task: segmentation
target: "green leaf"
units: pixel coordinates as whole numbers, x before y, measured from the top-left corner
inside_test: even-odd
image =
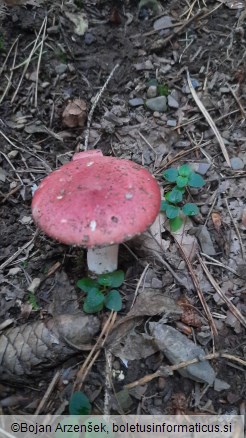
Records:
[[[185,164],[181,166],[180,166],[178,170],[179,175],[185,177],[189,177],[193,172],[190,166],[186,164]]]
[[[183,223],[183,221],[181,217],[179,216],[175,217],[177,218],[171,219],[169,220],[170,226],[171,231],[174,232],[178,231],[181,227]]]
[[[182,207],[182,209],[183,213],[188,216],[193,216],[198,214],[199,213],[199,209],[196,204],[192,203],[188,203],[186,204]]]
[[[205,182],[201,175],[198,174],[194,172],[193,171],[189,177],[188,181],[188,185],[191,187],[198,188],[203,187],[201,186],[205,185]]]
[[[36,297],[34,293],[33,292],[29,292],[28,301],[31,305],[33,310],[39,310],[39,305],[38,305]]]
[[[84,312],[89,313],[94,313],[98,312],[103,309],[104,305],[105,297],[103,293],[99,290],[97,289],[93,289],[89,291],[86,297],[83,307]]]
[[[183,193],[184,191],[175,186],[171,191],[164,195],[167,200],[168,201],[175,204],[181,202],[183,197]]]
[[[160,96],[168,96],[169,92],[169,89],[167,84],[161,84],[157,86],[157,91]]]
[[[121,310],[122,306],[122,301],[120,293],[116,290],[110,290],[106,296],[105,301],[105,307],[110,310],[116,311],[117,312]]]
[[[69,411],[70,415],[89,415],[91,411],[91,405],[89,400],[85,394],[83,392],[77,391],[72,394],[69,404]]]
[[[178,176],[176,180],[176,183],[179,188],[182,188],[186,186],[188,182],[188,177]]]
[[[176,218],[178,216],[179,212],[179,207],[177,207],[173,205],[169,205],[166,210],[166,214],[167,218],[172,219]]]
[[[93,289],[98,286],[98,285],[97,281],[87,277],[84,278],[80,279],[79,279],[76,284],[83,292],[87,293],[92,289]]]
[[[167,169],[167,170],[163,172],[163,177],[169,182],[176,182],[176,178],[178,177],[178,170],[175,168],[171,168]]]
[[[122,285],[124,281],[124,272],[121,270],[117,270],[113,272],[100,275],[97,280],[100,285],[108,287],[118,287]]]
[[[161,200],[161,206],[160,210],[161,212],[165,212],[167,207],[169,204],[168,202],[163,200],[162,202]]]

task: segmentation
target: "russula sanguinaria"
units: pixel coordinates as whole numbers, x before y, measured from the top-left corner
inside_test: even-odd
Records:
[[[118,266],[118,244],[144,232],[153,223],[160,210],[161,195],[159,186],[153,176],[143,167],[131,161],[102,155],[101,151],[95,150],[75,154],[72,161],[67,163],[47,176],[41,183],[35,192],[32,203],[32,214],[36,225],[49,236],[64,244],[81,246],[88,249],[87,255],[88,271],[96,275],[116,270]]]

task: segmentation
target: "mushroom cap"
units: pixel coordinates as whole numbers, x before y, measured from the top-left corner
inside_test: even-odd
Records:
[[[32,213],[35,223],[49,236],[63,243],[71,245],[78,245],[89,248],[98,247],[121,243],[146,230],[154,221],[160,209],[161,198],[160,189],[155,179],[146,169],[135,163],[128,160],[105,156],[98,151],[88,152],[76,154],[73,161],[67,163],[47,176],[35,192],[32,203]]]

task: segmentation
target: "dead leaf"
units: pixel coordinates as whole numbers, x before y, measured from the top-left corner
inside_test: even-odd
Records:
[[[238,0],[217,0],[220,2],[226,5],[228,8],[233,9],[240,9],[244,8],[245,4],[244,1]]]
[[[75,27],[74,31],[77,35],[82,36],[83,36],[88,29],[88,21],[86,15],[83,13],[75,13],[77,14],[71,13],[66,11],[65,14],[70,21],[74,23]]]
[[[85,123],[87,113],[86,112],[87,106],[85,101],[80,99],[73,99],[75,100],[69,102],[65,108],[62,115],[62,120],[64,125],[70,128],[81,127],[83,127]]]
[[[178,231],[172,232],[174,231],[170,231],[172,235],[173,235],[175,239],[182,248],[188,259],[191,260],[193,259],[196,253],[198,245],[195,235],[188,234],[189,230],[194,227],[191,221],[188,217],[185,217],[184,221],[181,227]]]
[[[213,224],[215,229],[216,229],[217,232],[220,232],[221,226],[222,224],[221,217],[220,213],[216,212],[213,212],[211,215]]]
[[[119,340],[117,344],[115,344],[111,350],[114,355],[124,360],[139,360],[147,357],[157,352],[158,348],[153,342],[153,337],[145,333],[136,333],[134,329],[130,332],[129,332],[125,338]]]
[[[172,298],[166,297],[161,289],[144,288],[144,289],[138,296],[134,305],[128,314],[128,316],[145,316],[143,315],[153,316],[162,314],[169,315],[176,315],[176,317],[182,313],[181,309]]]

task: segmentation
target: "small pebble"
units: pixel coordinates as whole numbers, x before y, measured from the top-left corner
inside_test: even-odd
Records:
[[[151,284],[152,288],[162,288],[163,284],[162,285],[162,281],[157,278],[153,278]]]
[[[229,384],[226,382],[220,379],[216,378],[214,382],[214,390],[220,392],[218,391],[227,390],[230,388],[230,384]]]
[[[95,42],[96,39],[94,35],[89,32],[86,32],[84,36],[84,38],[85,44],[90,45],[94,42]]]
[[[167,120],[167,126],[172,127],[176,127],[177,125],[177,121],[174,119],[171,119]]]
[[[164,16],[158,19],[154,22],[154,26],[153,26],[155,30],[160,30],[168,28],[172,26],[172,20],[170,16]]]
[[[168,106],[171,108],[177,109],[179,108],[179,104],[174,98],[172,95],[168,95],[167,99],[168,101]]]
[[[153,85],[149,86],[149,87],[147,91],[147,97],[150,98],[155,98],[157,95],[157,87],[158,86]]]
[[[16,158],[19,152],[18,150],[13,150],[8,153],[8,158],[12,159]]]
[[[211,166],[211,164],[209,163],[205,163],[205,162],[203,163],[199,163],[198,170],[197,170],[199,174],[204,175],[205,175]]]
[[[66,72],[67,68],[67,64],[61,64],[63,63],[59,64],[55,67],[56,74],[57,73],[59,75],[61,75]]]
[[[241,159],[237,157],[233,157],[230,161],[231,165],[233,170],[242,170],[244,167],[244,163]]]
[[[146,107],[153,111],[164,112],[167,110],[167,98],[164,96],[159,96],[154,98],[146,100]]]
[[[140,106],[144,104],[144,102],[142,98],[132,98],[134,99],[130,99],[128,103],[129,103],[130,106],[135,107]]]

